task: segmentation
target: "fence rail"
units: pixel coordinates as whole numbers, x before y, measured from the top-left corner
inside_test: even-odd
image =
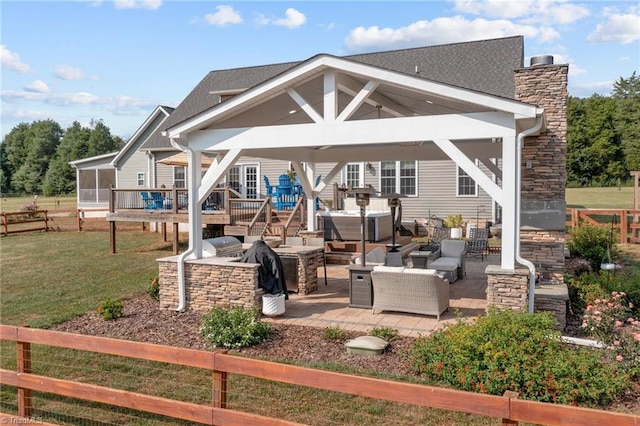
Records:
[[[580,226],[583,222],[595,226],[612,227],[618,231],[620,244],[636,244],[640,243],[640,210],[632,209],[578,209],[568,208],[566,211],[567,218],[566,227],[575,227]]]
[[[16,233],[37,231],[41,230],[48,231],[48,223],[49,219],[47,210],[34,210],[32,211],[10,212],[4,212],[0,213],[2,229],[2,232],[5,236],[12,233]],[[10,226],[15,226],[27,224],[32,224],[30,223],[39,224],[34,227],[30,226],[26,227],[20,226],[20,229],[9,229]]]
[[[480,415],[502,419],[502,425],[516,425],[521,422],[551,425],[571,424],[578,425],[611,424],[622,426],[640,426],[640,416],[575,407],[519,400],[513,393],[507,392],[503,397],[344,374],[229,355],[223,351],[212,352],[52,331],[4,325],[0,325],[0,339],[17,342],[17,371],[0,369],[0,384],[18,387],[18,416],[29,418],[31,413],[31,391],[39,391],[164,415],[170,417],[212,425],[250,424],[255,425],[294,425],[298,423],[227,409],[227,374],[232,373],[272,381],[401,403]],[[211,405],[201,405],[133,392],[32,374],[31,344],[36,344],[161,362],[204,369],[212,371],[213,395]]]

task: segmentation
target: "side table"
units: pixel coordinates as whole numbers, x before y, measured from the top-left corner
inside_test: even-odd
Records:
[[[410,252],[409,256],[412,262],[414,268],[427,269],[428,261],[429,257],[432,255],[432,251],[414,251]]]

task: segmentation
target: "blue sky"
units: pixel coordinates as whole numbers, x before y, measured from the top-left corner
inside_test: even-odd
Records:
[[[18,123],[52,118],[65,128],[75,121],[88,126],[92,119],[103,120],[113,133],[126,139],[136,131],[157,105],[176,106],[209,71],[306,59],[319,53],[343,55],[520,35],[525,37],[525,65],[531,55],[552,54],[556,63],[569,63],[569,94],[585,98],[594,93],[609,95],[614,81],[640,71],[640,7],[638,1],[504,0],[399,1],[331,1],[248,2],[140,0],[92,1],[0,1],[1,121],[0,131],[3,137]]]

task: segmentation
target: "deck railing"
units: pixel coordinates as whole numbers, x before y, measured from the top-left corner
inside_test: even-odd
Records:
[[[297,423],[230,409],[227,403],[229,373],[345,394],[371,398],[379,400],[486,416],[501,419],[502,425],[516,425],[521,422],[549,425],[588,425],[597,424],[623,426],[640,425],[640,416],[636,415],[516,399],[518,395],[510,391],[501,396],[489,395],[423,385],[351,375],[230,355],[222,351],[211,352],[99,337],[5,325],[0,325],[0,339],[17,342],[17,372],[0,368],[0,385],[17,387],[18,416],[29,418],[32,413],[32,391],[42,392],[112,405],[210,425],[250,424],[255,425],[292,425]],[[37,368],[35,361],[44,362],[42,357],[33,357],[31,344],[35,344],[133,358],[204,369],[212,371],[213,395],[210,405],[197,404],[141,393],[33,374]],[[95,370],[96,376],[103,373]]]
[[[174,188],[170,189],[162,188],[130,189],[121,189],[111,188],[110,195],[109,211],[112,213],[122,210],[138,210],[167,211],[175,213],[182,212],[186,212],[188,208],[188,189],[184,188]],[[221,211],[228,210],[229,206],[229,201],[240,196],[236,191],[229,187],[221,187],[219,188],[214,188],[208,198],[203,202],[202,207],[203,211]]]

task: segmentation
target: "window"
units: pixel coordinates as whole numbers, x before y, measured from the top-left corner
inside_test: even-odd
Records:
[[[138,172],[137,175],[137,186],[142,187],[146,186],[145,185],[145,173],[143,172]]]
[[[173,169],[173,182],[176,188],[186,188],[187,186],[186,175],[186,167],[184,166],[175,166]]]
[[[343,175],[342,179],[343,183],[349,186],[356,188],[362,186],[364,182],[363,169],[364,169],[362,163],[348,163],[343,170]]]
[[[384,161],[380,163],[380,190],[382,194],[386,194],[394,192],[409,196],[417,196],[417,161]]]
[[[477,196],[477,184],[464,170],[457,166],[457,196],[470,197]]]

